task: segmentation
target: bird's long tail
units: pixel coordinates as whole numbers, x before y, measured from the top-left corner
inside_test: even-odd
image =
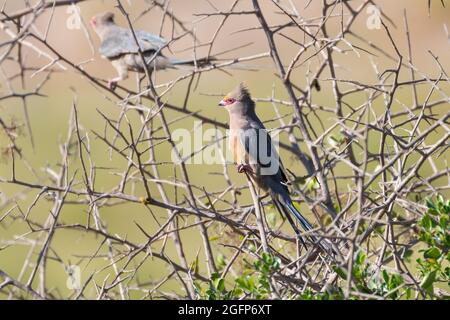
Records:
[[[170,67],[180,69],[192,69],[192,67],[196,65],[197,67],[201,68],[213,65],[214,63],[218,64],[232,60],[230,59],[221,59],[213,57],[205,57],[200,59],[190,60],[186,60],[170,59]],[[249,65],[238,62],[226,65],[226,69],[241,70],[252,71],[256,72],[265,67]],[[221,69],[223,71],[224,66],[222,66]]]
[[[204,58],[194,59],[190,60],[186,60],[170,59],[170,62],[172,66],[193,66],[197,65],[197,67],[203,67],[208,65],[212,62],[216,60],[214,57],[206,57]]]
[[[314,229],[310,223],[306,219],[297,209],[294,205],[290,199],[276,199],[274,196],[274,201],[276,206],[281,213],[285,215],[288,220],[292,223],[290,216],[293,216],[299,223],[304,231],[308,232]],[[332,254],[336,253],[329,242],[325,239],[319,239],[315,236],[309,235],[306,237],[312,242],[318,245],[324,252]],[[295,227],[293,224],[292,226],[294,229]]]

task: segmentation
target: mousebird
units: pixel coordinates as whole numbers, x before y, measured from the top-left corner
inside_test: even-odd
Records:
[[[269,193],[275,206],[282,216],[285,216],[292,226],[302,242],[305,244],[292,218],[298,222],[304,231],[310,231],[314,228],[294,205],[287,186],[288,182],[281,160],[264,125],[258,117],[255,111],[255,103],[252,99],[248,90],[242,82],[238,87],[228,94],[220,101],[219,105],[225,108],[229,114],[229,125],[230,129],[229,144],[230,149],[233,160],[237,165],[237,169],[239,173],[246,173],[249,178],[262,190]],[[335,254],[328,239],[319,239],[315,236],[311,235],[305,237],[311,242],[318,245],[324,252]]]
[[[180,60],[167,57],[160,52],[167,44],[166,40],[158,36],[145,31],[135,30],[134,33],[140,46],[138,46],[131,30],[117,25],[114,19],[114,13],[110,12],[105,12],[94,16],[90,22],[101,41],[99,52],[102,56],[110,61],[118,73],[118,76],[108,81],[108,85],[110,89],[114,89],[119,81],[127,80],[129,71],[144,73],[146,68],[139,53],[139,47],[141,48],[146,65],[152,70],[161,70],[169,68],[178,68],[182,66],[200,66],[207,65],[210,61],[215,60],[213,57],[193,60]]]

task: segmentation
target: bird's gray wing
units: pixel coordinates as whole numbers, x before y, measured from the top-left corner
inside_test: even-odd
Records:
[[[139,49],[133,36],[130,30],[118,27],[111,30],[102,42],[99,50],[100,54],[107,58],[112,59],[125,54],[134,53],[138,53]],[[136,37],[143,52],[156,51],[158,50],[166,44],[165,40],[153,34],[142,31],[135,31]]]
[[[271,136],[267,132],[261,122],[257,121],[251,121],[246,129],[241,131],[240,135],[240,141],[248,155],[251,161],[258,165],[261,170],[261,174],[274,177],[280,182],[285,183],[288,181],[284,171],[283,165],[276,149],[272,142]]]

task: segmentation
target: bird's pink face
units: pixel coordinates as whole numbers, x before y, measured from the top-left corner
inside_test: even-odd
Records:
[[[93,17],[90,21],[91,26],[92,26],[95,30],[98,24],[97,17]]]
[[[114,24],[114,14],[109,12],[106,13],[100,14],[99,14],[92,17],[90,21],[91,26],[96,30],[102,29],[105,25]]]
[[[236,99],[231,97],[226,96],[219,102],[219,106],[221,106],[225,107],[233,105],[236,101]]]

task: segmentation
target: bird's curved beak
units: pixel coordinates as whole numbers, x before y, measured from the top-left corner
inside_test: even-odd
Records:
[[[221,100],[218,105],[219,106],[224,106],[227,104],[223,101],[225,100]]]

